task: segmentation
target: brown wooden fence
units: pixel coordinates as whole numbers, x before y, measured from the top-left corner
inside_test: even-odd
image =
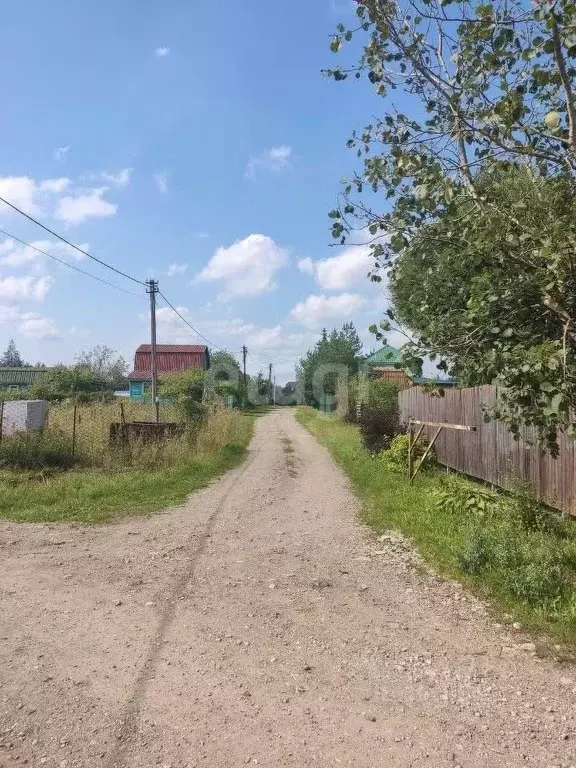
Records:
[[[430,396],[420,388],[413,388],[402,391],[399,396],[402,421],[407,423],[410,419],[461,424],[477,427],[476,432],[468,432],[443,429],[435,445],[436,454],[440,463],[448,467],[505,488],[513,487],[520,480],[527,483],[535,495],[552,506],[576,516],[576,441],[565,437],[560,437],[560,454],[556,459],[523,439],[516,442],[504,423],[496,421],[484,422],[482,404],[492,403],[496,395],[496,388],[491,386],[473,388],[445,390],[445,397]],[[433,436],[434,428],[426,428],[424,432],[429,437]],[[527,431],[524,436],[530,440],[531,432]]]

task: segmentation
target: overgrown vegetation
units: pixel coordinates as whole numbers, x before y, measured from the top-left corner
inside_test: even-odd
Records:
[[[392,450],[380,455],[371,455],[362,446],[359,430],[354,426],[306,408],[299,408],[297,418],[327,447],[349,476],[356,492],[363,502],[362,520],[380,534],[391,528],[400,530],[411,538],[423,557],[438,571],[464,581],[479,595],[489,600],[500,615],[522,623],[527,629],[547,632],[567,642],[576,642],[576,527],[572,519],[566,519],[536,502],[526,493],[500,494],[458,476],[432,471],[418,475],[412,485],[407,483],[405,468],[405,436],[396,437],[392,449],[397,451],[397,459],[390,461]]]
[[[203,486],[213,478],[241,461],[251,436],[254,418],[237,411],[210,409],[195,435],[153,443],[140,443],[130,446],[131,455],[126,456],[109,448],[107,436],[110,412],[94,414],[94,406],[84,406],[80,411],[77,436],[80,459],[90,457],[90,467],[61,470],[68,465],[70,453],[66,452],[65,461],[53,452],[60,439],[68,452],[70,444],[71,407],[63,407],[57,411],[56,419],[66,431],[53,426],[45,437],[11,438],[1,443],[0,456],[9,457],[12,464],[26,469],[0,469],[0,517],[18,521],[58,521],[101,522],[118,515],[150,512],[171,504],[181,503],[190,492]]]
[[[4,437],[0,445],[0,468],[29,469],[38,469],[53,468],[70,469],[74,464],[74,458],[71,438],[61,431],[46,429],[38,432],[34,431],[17,433],[11,436]]]

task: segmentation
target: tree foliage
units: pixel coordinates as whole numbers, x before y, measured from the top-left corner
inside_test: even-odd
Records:
[[[574,184],[563,178],[534,179],[525,167],[494,171],[488,177],[478,180],[478,188],[497,204],[498,212],[489,217],[479,216],[473,203],[464,200],[437,222],[421,227],[396,261],[391,273],[391,286],[398,317],[417,333],[418,341],[412,352],[446,358],[439,364],[466,385],[493,383],[501,387],[499,401],[492,414],[508,422],[516,434],[520,424],[533,424],[553,449],[558,426],[572,431],[570,408],[576,401],[576,341],[568,319],[576,314],[576,265],[573,261],[576,200]],[[560,270],[563,277],[565,317],[560,316],[552,304],[551,283]],[[530,233],[537,229],[550,237],[554,249],[545,259]],[[510,224],[508,211],[514,210],[517,224]]]
[[[308,351],[305,357],[301,359],[296,372],[300,390],[304,393],[305,402],[310,405],[318,405],[318,396],[322,394],[335,395],[337,390],[339,374],[335,367],[340,366],[342,372],[345,371],[349,374],[356,374],[361,361],[362,344],[353,322],[346,322],[339,331],[335,328],[328,334],[325,328],[320,339],[312,349]]]
[[[34,382],[28,392],[31,398],[58,402],[69,399],[79,402],[85,402],[95,399],[99,399],[107,394],[101,392],[101,380],[87,366],[78,365],[69,367],[61,366],[48,371]]]
[[[197,421],[203,416],[204,412],[202,401],[206,376],[205,370],[189,369],[182,371],[177,371],[160,375],[158,390],[160,398],[171,401],[180,413],[183,420],[188,422]]]
[[[6,350],[0,359],[0,367],[22,367],[25,365],[19,352],[16,347],[14,339],[10,339]]]
[[[123,357],[119,355],[117,351],[105,345],[96,345],[88,350],[82,350],[76,357],[76,362],[78,366],[85,367],[91,370],[95,377],[106,383],[110,389],[115,389],[126,388],[126,380],[127,364]]]
[[[211,354],[210,359],[210,367],[208,373],[208,379],[215,381],[237,381],[241,373],[240,366],[236,358],[231,353],[226,350],[220,350]]]
[[[411,361],[417,370],[420,352],[428,350],[446,355],[470,380],[495,381],[506,386],[499,412],[516,432],[522,424],[532,424],[554,449],[556,428],[568,427],[574,399],[575,310],[573,253],[576,231],[571,211],[576,175],[576,4],[571,0],[494,0],[478,3],[461,0],[357,0],[358,26],[352,30],[340,25],[330,47],[335,52],[359,35],[362,43],[360,61],[328,71],[335,80],[366,77],[379,95],[386,98],[383,113],[350,139],[349,144],[363,161],[361,170],[345,183],[339,205],[332,213],[334,236],[343,244],[356,228],[370,231],[374,261],[373,280],[382,280],[382,272],[406,257],[406,276],[411,261],[413,278],[421,280],[425,273],[414,271],[416,255],[424,241],[436,255],[443,249],[453,255],[449,268],[443,261],[445,284],[426,276],[431,304],[416,301],[413,311],[403,304],[401,314],[414,327],[421,342]],[[365,197],[368,191],[380,193],[387,200],[376,210]],[[520,178],[522,193],[515,198],[514,187],[503,189]],[[543,315],[536,336],[528,337],[538,324],[531,313]],[[394,316],[391,310],[381,329],[387,331]],[[490,255],[482,240],[487,238],[494,252]]]

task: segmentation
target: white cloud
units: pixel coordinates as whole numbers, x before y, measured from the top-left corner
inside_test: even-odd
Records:
[[[161,194],[166,194],[168,190],[168,176],[166,172],[157,172],[153,174],[153,177],[158,189]]]
[[[129,185],[133,171],[133,168],[125,168],[116,173],[102,172],[97,176],[108,184],[118,187],[125,187]]]
[[[0,177],[0,196],[29,213],[34,213],[38,212],[37,199],[39,190],[34,180],[26,176],[18,177],[8,176],[10,177]],[[5,212],[9,209],[3,209]]]
[[[297,265],[299,270],[304,274],[314,275],[315,269],[314,263],[311,258],[307,257],[306,258],[299,260]]]
[[[75,197],[67,196],[59,200],[57,206],[55,213],[55,217],[69,224],[77,224],[89,218],[110,216],[116,214],[118,206],[107,201],[103,197],[108,188],[102,187],[97,189],[92,190],[86,194],[81,194]]]
[[[297,304],[290,312],[290,316],[303,325],[309,328],[319,328],[327,321],[338,321],[345,322],[349,320],[352,314],[361,308],[366,304],[366,299],[357,294],[343,293],[339,295],[329,297],[324,295],[311,295],[304,301]]]
[[[254,328],[247,336],[247,343],[249,347],[272,349],[282,345],[282,325],[277,325],[273,327]]]
[[[195,232],[190,235],[194,238],[199,239],[205,239],[210,237],[210,233],[203,231],[198,231],[200,232]]]
[[[166,274],[171,277],[180,274],[184,274],[188,268],[188,264],[178,264],[174,263],[169,265],[167,269]]]
[[[228,248],[220,247],[197,278],[203,281],[224,281],[224,292],[221,298],[229,298],[233,296],[255,296],[271,291],[276,287],[274,280],[275,273],[289,263],[289,257],[287,251],[277,245],[273,239],[261,234],[252,234],[242,240],[237,241]]]
[[[4,305],[0,304],[0,324],[8,324],[18,332],[16,333],[26,336],[36,338],[55,338],[58,334],[53,320],[38,313],[32,312],[21,312],[18,307]]]
[[[61,146],[54,150],[54,158],[58,161],[62,161],[66,160],[71,148],[71,145],[67,145],[65,146]]]
[[[37,181],[27,176],[11,177],[0,177],[0,196],[29,214],[55,218],[71,223],[78,223],[88,218],[115,215],[118,206],[103,198],[105,194],[109,190],[109,186],[93,187],[77,184],[65,177]],[[131,169],[125,169],[117,174],[99,174],[100,179],[105,178],[116,187],[123,187],[129,182]],[[13,213],[9,207],[0,206],[0,214],[9,215]]]
[[[268,148],[258,155],[250,158],[247,165],[245,173],[245,177],[253,180],[260,169],[269,171],[273,173],[279,173],[286,170],[290,167],[293,151],[291,147],[287,145],[282,145],[274,147]]]
[[[63,177],[59,178],[41,181],[38,185],[38,189],[40,193],[57,194],[61,193],[69,187],[71,183],[70,179]]]
[[[374,265],[369,246],[359,245],[346,248],[338,255],[314,262],[309,257],[298,262],[298,267],[302,273],[313,275],[320,286],[325,290],[343,290],[359,282],[367,280],[367,274]]]
[[[69,260],[71,259],[76,261],[84,258],[83,254],[76,250],[59,241],[43,240],[39,240],[31,241],[30,246],[24,246],[11,239],[8,239],[0,244],[0,264],[9,267],[16,267],[32,263],[37,263],[45,258],[38,250]],[[89,246],[86,242],[78,246],[84,250],[88,250]]]
[[[41,301],[45,298],[51,287],[53,281],[50,276],[43,276],[37,279],[31,276],[26,276],[22,277],[9,277],[0,279],[0,300],[11,302],[26,299]]]
[[[57,335],[57,330],[53,320],[37,313],[23,313],[20,317],[20,321],[17,327],[19,332],[23,335],[35,338],[55,338]]]
[[[170,48],[166,47],[157,47],[154,52],[155,56],[159,58],[163,58],[168,56],[170,53]]]

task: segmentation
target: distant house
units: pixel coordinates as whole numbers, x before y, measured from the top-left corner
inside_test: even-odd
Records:
[[[51,369],[47,368],[21,367],[0,367],[0,390],[6,390],[12,392],[27,392],[34,383],[40,378],[51,372]]]
[[[158,344],[156,348],[156,357],[158,377],[161,378],[162,374],[193,369],[202,370],[207,370],[210,364],[209,349],[203,345],[170,345]],[[142,344],[136,349],[134,361],[134,370],[128,375],[130,400],[143,400],[148,394],[151,386],[152,374],[151,344]]]
[[[427,384],[436,384],[443,387],[454,387],[457,383],[451,379],[444,379],[429,377],[416,377],[408,370],[402,367],[401,356],[400,352],[396,348],[386,345],[367,358],[365,364],[368,368],[369,372],[376,377],[389,381],[394,384],[400,389]]]

